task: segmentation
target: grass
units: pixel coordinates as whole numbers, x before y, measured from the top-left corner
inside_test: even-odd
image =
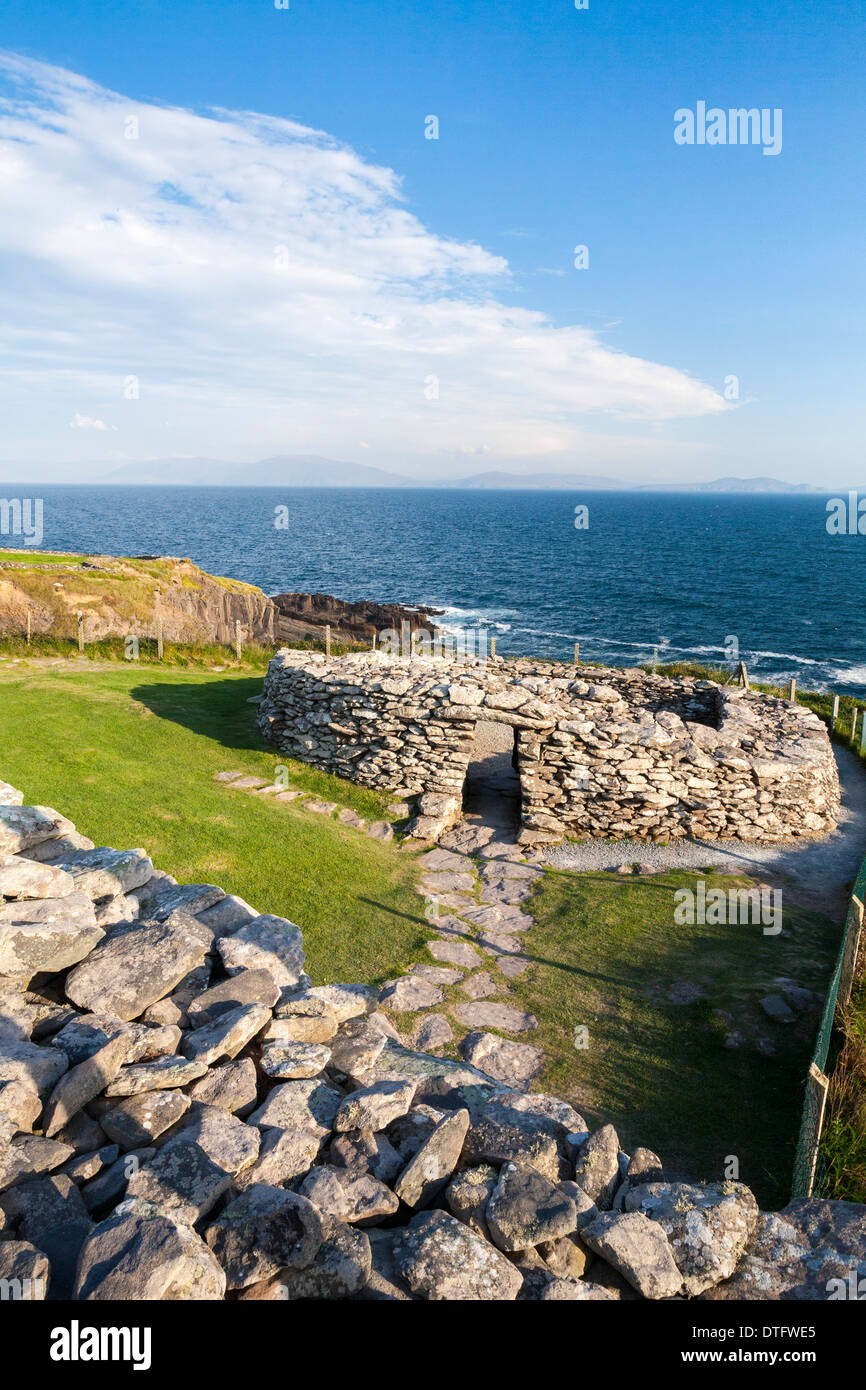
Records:
[[[674,891],[695,886],[696,874],[681,871],[645,878],[596,873],[547,872],[529,907],[536,922],[527,944],[534,968],[512,983],[514,1000],[539,1018],[539,1031],[526,1040],[543,1047],[551,1059],[537,1086],[571,1101],[591,1124],[613,1118],[627,1152],[639,1143],[658,1151],[668,1170],[700,1179],[722,1179],[730,1155],[739,1161],[739,1176],[753,1188],[763,1205],[781,1206],[789,1199],[793,1158],[803,1099],[803,1084],[814,1042],[816,1015],[802,1015],[794,1025],[775,1025],[762,1013],[760,998],[779,989],[772,981],[782,975],[823,994],[839,940],[839,928],[822,915],[787,904],[780,935],[766,937],[758,925],[674,925]],[[703,994],[690,1003],[673,1003],[669,992],[676,983],[695,985]],[[749,886],[748,878],[705,874],[707,888]],[[744,1045],[732,1051],[723,1045],[733,1029],[745,1035]],[[755,1048],[758,1038],[772,1038],[776,1053],[766,1057]],[[576,1050],[575,1027],[589,1028],[589,1047]]]
[[[214,665],[256,670],[264,667],[279,648],[253,643],[243,643],[240,663],[234,646],[217,642],[201,643],[179,643],[164,641],[164,656],[159,659],[156,638],[138,638],[139,654],[137,664],[159,664],[172,666],[213,669]],[[6,633],[0,637],[0,659],[62,658],[71,661],[103,661],[124,662],[132,666],[123,637],[106,637],[85,643],[83,652],[79,650],[77,637],[53,636],[49,634],[33,634],[29,643],[23,633]],[[367,650],[366,644],[331,640],[331,653],[336,656],[359,650]],[[324,651],[326,642],[322,639],[292,640],[292,650]]]
[[[250,696],[260,692],[262,673],[211,673],[70,663],[57,667],[24,662],[0,670],[0,776],[23,789],[26,801],[57,806],[98,844],[146,847],[157,866],[185,882],[210,881],[242,896],[260,910],[288,917],[303,929],[309,970],[319,983],[342,980],[376,983],[403,972],[419,954],[428,933],[414,885],[414,857],[304,809],[301,802],[282,803],[234,790],[213,780],[216,772],[232,768],[271,779],[278,762],[288,766],[290,784],[351,808],[367,818],[386,818],[384,798],[267,750],[256,731]]]
[[[81,564],[80,558],[74,556],[30,550],[26,551],[0,551],[0,564],[49,564],[72,565]]]
[[[835,1060],[831,1076],[819,1154],[820,1196],[866,1203],[866,961],[861,956],[861,966],[853,987],[849,1003],[837,1020]]]

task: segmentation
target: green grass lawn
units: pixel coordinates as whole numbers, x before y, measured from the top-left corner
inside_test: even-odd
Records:
[[[825,989],[839,939],[839,928],[827,918],[786,903],[781,934],[765,937],[759,925],[677,926],[674,922],[674,890],[695,885],[695,873],[680,871],[647,878],[549,872],[534,894],[530,907],[536,923],[527,942],[534,968],[514,982],[514,997],[539,1018],[540,1027],[530,1040],[542,1043],[552,1059],[537,1085],[572,1102],[591,1123],[612,1118],[628,1152],[638,1143],[656,1150],[670,1169],[697,1179],[723,1178],[727,1156],[737,1156],[741,1179],[752,1186],[762,1203],[778,1206],[789,1200],[793,1158],[817,1016],[813,1014],[787,1026],[772,1023],[759,1007],[762,996],[777,992],[774,977],[788,977],[820,993]],[[670,990],[693,985],[703,993],[691,1003],[673,1003]],[[707,887],[748,886],[748,879],[706,874]],[[587,1050],[574,1048],[575,1027],[583,1025],[590,1031]],[[738,1050],[725,1049],[724,1040],[736,1028],[747,1040]],[[764,1057],[754,1045],[761,1036],[774,1040],[776,1054]]]
[[[233,768],[271,778],[278,762],[289,766],[290,784],[350,807],[370,819],[387,818],[383,798],[267,750],[256,730],[250,696],[260,692],[263,673],[209,673],[72,662],[56,666],[24,662],[0,668],[0,776],[23,790],[26,802],[54,805],[99,845],[145,847],[157,866],[183,881],[210,881],[242,896],[259,910],[288,917],[303,929],[309,971],[319,983],[342,980],[376,983],[401,972],[418,956],[427,935],[421,900],[413,890],[416,858],[293,804],[237,792],[213,780],[216,772]]]

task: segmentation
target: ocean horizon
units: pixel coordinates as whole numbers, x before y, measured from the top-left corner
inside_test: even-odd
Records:
[[[750,494],[665,491],[347,487],[249,487],[112,484],[3,485],[6,493],[39,494],[43,501],[42,548],[112,554],[158,553],[188,557],[209,571],[258,585],[266,592],[322,591],[350,600],[390,601],[439,609],[446,629],[483,626],[496,636],[499,654],[570,659],[576,641],[583,659],[614,665],[642,664],[652,659],[720,664],[742,658],[754,679],[866,694],[866,656],[860,638],[859,600],[866,578],[866,538],[827,531],[826,494]],[[0,543],[23,547],[23,538],[4,534]]]

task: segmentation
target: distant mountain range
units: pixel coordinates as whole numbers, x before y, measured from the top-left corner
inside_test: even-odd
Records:
[[[81,482],[83,478],[95,483],[142,485],[301,487],[367,487],[461,489],[469,490],[680,491],[703,493],[826,493],[829,489],[768,478],[725,478],[703,483],[642,483],[590,474],[483,472],[456,479],[416,479],[371,466],[310,455],[280,455],[245,464],[201,457],[173,458],[128,463],[105,473],[105,464],[66,466],[52,471],[57,481]],[[24,474],[32,477],[34,470],[26,469]]]

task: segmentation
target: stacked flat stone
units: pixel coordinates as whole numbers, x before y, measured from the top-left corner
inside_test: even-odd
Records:
[[[96,848],[53,808],[30,805],[8,784],[0,807],[0,1278],[5,1298],[100,1300],[281,1300],[286,1299],[603,1301],[636,1298],[827,1298],[829,1282],[866,1276],[866,1217],[857,1203],[802,1201],[777,1214],[760,1213],[750,1189],[737,1182],[699,1183],[666,1180],[659,1159],[645,1148],[626,1155],[611,1123],[591,1131],[569,1103],[502,1084],[475,1066],[413,1050],[399,1042],[373,987],[357,984],[314,985],[305,973],[302,934],[293,922],[256,910],[213,884],[182,885],[154,868],[145,851]]]
[[[553,842],[567,834],[606,838],[729,838],[766,843],[829,833],[835,826],[840,804],[838,776],[829,736],[817,715],[797,703],[707,681],[668,678],[636,670],[568,667],[526,660],[453,663],[431,655],[404,660],[376,651],[336,658],[285,649],[270,661],[257,717],[262,734],[286,754],[363,785],[421,799],[411,833],[432,841],[457,818],[477,720],[505,723],[515,729],[521,796],[521,844]]]

